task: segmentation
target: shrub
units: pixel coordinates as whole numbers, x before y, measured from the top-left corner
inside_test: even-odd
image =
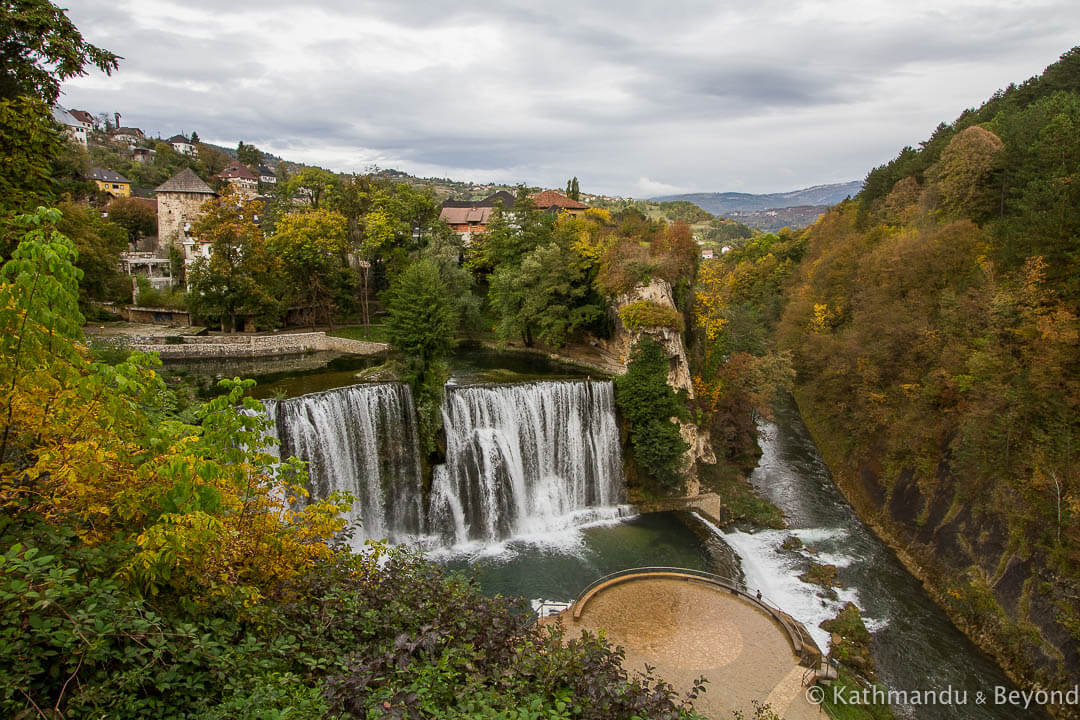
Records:
[[[681,333],[684,328],[684,321],[682,315],[673,307],[660,304],[650,300],[641,300],[621,307],[618,312],[619,316],[628,329],[632,332],[637,332],[643,329],[658,327],[669,328]]]
[[[689,447],[679,434],[679,427],[669,419],[686,415],[685,401],[667,384],[668,359],[662,347],[654,339],[644,336],[635,346],[626,374],[616,380],[616,401],[623,416],[630,424],[630,443],[634,461],[643,472],[654,481],[661,492],[679,492],[683,481],[682,455]]]

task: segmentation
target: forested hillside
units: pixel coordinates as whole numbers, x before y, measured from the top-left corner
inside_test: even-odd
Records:
[[[1080,48],[1074,48],[1038,77],[999,92],[977,110],[965,111],[952,125],[941,124],[920,148],[906,148],[891,162],[869,172],[863,192],[830,212],[806,233],[806,256],[792,276],[777,331],[778,346],[793,354],[800,405],[841,485],[859,508],[908,559],[955,618],[1021,677],[1044,685],[1073,686],[1080,676],[1080,349],[1077,321],[1080,279]]]

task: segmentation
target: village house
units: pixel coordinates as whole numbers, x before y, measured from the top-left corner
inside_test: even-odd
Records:
[[[277,181],[277,177],[274,170],[264,165],[260,165],[258,168],[258,181],[263,184],[276,185]]]
[[[158,213],[158,254],[166,253],[170,246],[181,248],[186,263],[190,263],[198,257],[209,257],[209,247],[202,247],[191,229],[200,216],[205,202],[215,196],[215,192],[189,168],[185,168],[160,186],[155,191]]]
[[[88,145],[88,134],[92,127],[92,123],[83,120],[75,115],[74,112],[67,110],[58,105],[53,107],[52,111],[53,119],[59,124],[65,127],[68,133],[74,141],[85,147]]]
[[[590,207],[584,203],[572,199],[554,190],[545,190],[532,196],[533,201],[539,209],[555,214],[566,213],[577,216],[582,214]]]
[[[224,181],[236,191],[243,195],[250,197],[257,195],[258,189],[259,177],[239,161],[234,161],[215,176]]]
[[[714,250],[711,248],[703,248],[701,251],[701,259],[714,259]]]
[[[129,197],[131,194],[131,185],[129,180],[122,175],[111,170],[103,168],[92,168],[86,176],[86,178],[94,181],[99,190],[113,197]]]
[[[70,109],[67,111],[88,129],[86,130],[91,130],[97,128],[97,122],[91,113],[87,111],[75,109]]]
[[[178,134],[169,138],[166,142],[172,146],[174,150],[181,154],[191,156],[197,155],[197,147],[192,143],[190,138],[183,135]]]
[[[110,138],[115,142],[127,145],[130,148],[136,146],[146,138],[141,129],[128,127],[119,127],[111,131]]]
[[[153,162],[156,152],[153,148],[137,147],[132,148],[132,156],[134,161],[141,164],[148,164]]]
[[[468,201],[448,200],[443,203],[440,212],[440,219],[462,238],[463,244],[470,245],[473,235],[486,233],[490,219],[496,207],[501,204],[504,209],[511,209],[514,204],[514,196],[506,191],[501,191],[479,201]]]

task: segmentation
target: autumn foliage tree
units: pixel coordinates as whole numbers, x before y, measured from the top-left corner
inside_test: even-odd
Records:
[[[336,311],[351,301],[352,291],[346,256],[347,249],[346,220],[341,214],[323,209],[312,209],[305,212],[288,214],[280,220],[269,242],[268,252],[279,262],[284,273],[287,304],[308,308],[313,326],[318,320],[332,327]]]
[[[257,325],[274,326],[281,312],[279,281],[282,276],[282,259],[270,252],[263,232],[255,220],[262,207],[260,201],[241,199],[231,193],[205,203],[200,220],[194,225],[194,233],[201,241],[210,243],[210,256],[201,258],[192,263],[188,272],[190,291],[188,297],[189,309],[199,317],[216,320],[223,330],[242,330],[244,318],[253,318]]]

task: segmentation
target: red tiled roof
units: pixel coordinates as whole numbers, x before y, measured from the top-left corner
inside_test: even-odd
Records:
[[[89,112],[81,110],[73,110],[75,109],[67,111],[78,120],[93,125],[93,116]]]
[[[249,169],[244,165],[238,162],[233,162],[216,176],[226,180],[234,178],[238,178],[257,181],[258,177]]]
[[[440,219],[450,225],[477,224],[486,224],[495,208],[487,207],[443,207],[440,213]]]
[[[531,196],[537,207],[546,209],[555,206],[565,209],[587,209],[589,206],[581,202],[573,200],[556,191],[550,190],[546,190]]]

